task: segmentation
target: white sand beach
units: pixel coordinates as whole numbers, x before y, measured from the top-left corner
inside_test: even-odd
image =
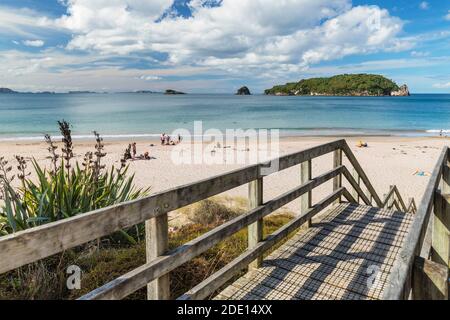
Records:
[[[426,173],[432,171],[442,147],[449,144],[450,139],[444,138],[414,137],[352,137],[345,138],[380,196],[387,193],[390,185],[397,185],[405,201],[411,196],[419,203],[429,177],[425,176],[413,175],[418,170]],[[146,187],[151,186],[152,193],[161,191],[239,168],[243,164],[188,164],[178,165],[173,163],[171,156],[173,147],[160,145],[158,141],[137,140],[137,153],[141,154],[148,151],[153,160],[129,161],[130,171],[136,173],[136,182],[139,187]],[[46,144],[42,142],[1,142],[0,147],[0,155],[14,163],[14,155],[21,155],[28,158],[35,157],[40,164],[48,164]],[[264,197],[266,201],[298,185],[300,167],[296,166],[264,178]],[[309,147],[339,139],[336,137],[288,137],[280,139],[280,154],[286,154],[296,152]],[[109,154],[104,158],[106,164],[119,166],[121,157],[125,148],[131,141],[111,141],[105,140],[105,151]],[[331,154],[313,160],[313,176],[324,172],[330,169],[332,165],[332,158]],[[77,159],[81,161],[85,152],[93,149],[94,142],[88,141],[74,141],[74,148]],[[316,189],[313,193],[313,202],[319,200],[331,191],[331,182]],[[230,196],[246,197],[247,193],[246,185],[226,192]],[[295,212],[300,207],[297,200],[286,206],[287,209]],[[361,140],[368,143],[368,148],[359,148],[355,145]],[[252,152],[252,146],[249,151],[242,150],[237,152]]]

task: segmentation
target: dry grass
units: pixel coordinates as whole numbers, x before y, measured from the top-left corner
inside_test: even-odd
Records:
[[[81,250],[71,250],[62,255],[55,256],[44,260],[38,264],[34,264],[30,267],[24,267],[0,276],[0,299],[74,299],[92,290],[145,263],[145,244],[142,242],[132,246],[120,248],[107,247],[95,250],[85,248]],[[177,268],[170,273],[171,283],[171,296],[176,298],[196,285],[237,257],[247,248],[247,230],[244,229],[197,257]],[[191,220],[199,222],[205,220],[209,223],[195,223],[186,225],[171,233],[169,243],[171,250],[195,238],[243,212],[246,204],[243,200],[234,201],[224,198],[204,201],[194,205],[187,209]],[[82,279],[82,290],[68,291],[65,286],[66,276],[65,267],[72,264],[78,265],[83,270]],[[270,216],[264,219],[264,234],[269,234],[278,229],[292,219],[292,215],[284,213]],[[131,299],[146,299],[145,287],[127,298]],[[229,207],[230,202],[235,205]]]

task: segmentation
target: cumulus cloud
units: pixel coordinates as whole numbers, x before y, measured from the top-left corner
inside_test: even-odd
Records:
[[[25,40],[21,42],[26,46],[35,47],[40,47],[44,46],[45,42],[42,40]]]
[[[403,26],[403,22],[377,6],[362,6],[352,7],[350,0],[287,0],[283,1],[261,0],[193,0],[188,4],[192,14],[187,18],[166,14],[171,8],[173,0],[154,0],[146,2],[135,0],[66,0],[67,14],[54,21],[56,26],[69,30],[74,36],[66,48],[71,49],[94,51],[104,54],[127,54],[132,52],[147,51],[166,53],[168,57],[166,63],[170,65],[192,65],[210,67],[233,72],[264,70],[276,68],[285,72],[295,72],[307,68],[312,64],[356,54],[366,54],[381,51],[398,51],[410,49],[413,44],[398,38]]]

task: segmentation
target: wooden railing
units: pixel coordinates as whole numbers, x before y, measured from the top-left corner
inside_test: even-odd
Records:
[[[381,200],[344,139],[332,142],[277,158],[279,171],[300,164],[299,180],[301,185],[271,200],[264,202],[262,197],[264,177],[261,172],[270,163],[264,163],[248,166],[231,172],[155,194],[145,198],[98,210],[10,235],[0,238],[0,273],[6,272],[30,263],[110,234],[116,231],[141,223],[146,222],[147,263],[85,295],[80,299],[121,299],[141,288],[148,286],[148,299],[166,299],[170,298],[168,273],[204,252],[245,227],[249,230],[249,247],[243,254],[185,294],[179,299],[199,299],[207,297],[245,267],[259,267],[263,253],[301,226],[306,223],[310,224],[311,218],[333,203],[340,202],[342,197],[355,204],[361,201],[366,204],[384,207],[386,201]],[[248,212],[228,222],[173,250],[168,251],[168,216],[169,212],[245,184],[249,184],[249,201],[250,207]],[[264,217],[297,198],[301,200],[300,213],[295,219],[264,239],[262,235],[262,222]],[[333,169],[313,178],[311,174],[312,160],[329,153],[333,153]],[[312,206],[311,190],[333,179],[333,192]],[[397,197],[393,203],[405,208],[397,189],[392,188],[391,192]],[[353,168],[353,174],[342,163],[344,154]],[[352,193],[341,185],[344,177],[352,187]]]
[[[411,298],[420,299],[448,299],[448,283],[450,252],[450,184],[449,150],[446,146],[442,151],[430,179],[420,204],[415,215],[412,225],[405,241],[405,245],[401,249],[388,280],[389,286],[384,292],[383,298],[395,300]],[[415,207],[415,203],[411,200],[409,207]]]
[[[395,207],[399,211],[415,213],[416,209],[415,202],[413,198],[410,198],[410,201],[408,206],[407,207],[399,191],[398,190],[397,186],[390,186],[390,190],[389,190],[388,194],[385,195],[384,200],[381,207],[391,209]]]

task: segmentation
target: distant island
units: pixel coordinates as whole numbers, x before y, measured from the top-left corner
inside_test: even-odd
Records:
[[[279,95],[277,96],[290,95],[298,96],[302,95],[323,96],[409,96],[410,94],[407,85],[399,87],[395,82],[380,75],[368,74],[344,74],[330,77],[304,79],[298,82],[288,83],[284,85],[278,85],[264,91],[266,95]]]
[[[11,89],[7,88],[0,88],[0,93],[12,94],[13,93],[19,93]]]
[[[236,93],[236,95],[251,95],[251,93],[248,87],[246,86],[242,86],[244,87],[239,88]]]
[[[164,94],[169,95],[181,95],[186,94],[186,93],[170,89],[166,90]]]

